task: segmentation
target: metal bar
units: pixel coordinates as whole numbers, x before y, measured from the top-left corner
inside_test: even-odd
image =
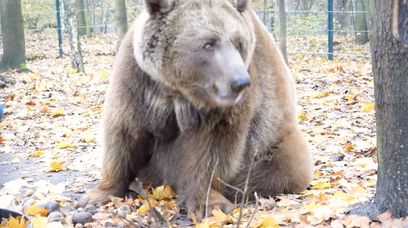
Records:
[[[327,3],[328,22],[328,32],[328,58],[329,60],[333,60],[334,56],[333,42],[334,40],[334,18],[333,13],[334,7],[333,0],[328,0]]]
[[[59,58],[61,58],[63,57],[62,40],[62,30],[61,21],[60,4],[60,0],[55,0],[56,10],[57,28],[58,40],[58,44]]]

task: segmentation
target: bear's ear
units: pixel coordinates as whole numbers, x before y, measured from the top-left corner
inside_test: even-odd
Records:
[[[174,1],[176,0],[144,0],[144,3],[147,10],[149,14],[153,15],[159,13],[165,13],[170,11],[173,9]]]
[[[248,7],[249,3],[249,0],[230,0],[231,2],[238,11],[241,12],[245,11]]]

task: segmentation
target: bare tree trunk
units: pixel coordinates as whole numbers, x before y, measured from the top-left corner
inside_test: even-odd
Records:
[[[70,54],[71,64],[73,68],[77,69],[82,72],[85,72],[79,37],[78,24],[76,10],[78,9],[77,4],[77,0],[65,0],[63,1],[63,5],[65,12],[65,16],[66,28],[69,36],[70,44],[70,50],[71,50]]]
[[[376,107],[378,166],[377,192],[373,203],[362,205],[358,205],[352,212],[359,214],[364,214],[373,217],[389,209],[395,217],[403,217],[408,216],[408,97],[408,0],[391,0],[387,1],[379,0],[374,0],[371,28],[372,33],[371,46],[374,77]]]
[[[355,19],[354,21],[355,33],[355,39],[357,44],[366,44],[368,41],[368,32],[366,16],[368,14],[364,11],[368,11],[365,4],[365,0],[354,0],[355,11],[356,11],[354,15]]]
[[[104,0],[103,3],[103,10],[102,17],[102,21],[101,25],[102,23],[101,31],[102,33],[106,33],[107,32],[107,28],[109,17],[109,10],[110,6],[109,4],[109,0]]]
[[[125,0],[115,0],[115,21],[117,28],[118,41],[117,42],[117,49],[118,49],[123,38],[126,33],[128,28],[127,23],[127,18],[126,5]]]
[[[10,69],[21,68],[25,68],[25,62],[26,64],[25,55],[25,48],[24,27],[20,0],[0,0],[1,25],[3,37],[3,55],[0,64],[0,72],[5,71]]]
[[[279,14],[280,33],[279,34],[279,43],[280,49],[284,58],[286,63],[288,63],[287,54],[287,34],[286,15],[285,0],[278,0]]]

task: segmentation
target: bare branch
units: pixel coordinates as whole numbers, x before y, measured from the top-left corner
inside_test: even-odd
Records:
[[[204,216],[205,220],[208,216],[208,208],[209,200],[209,196],[211,189],[213,178],[214,178],[215,170],[218,165],[219,160],[218,157],[213,168],[211,175],[209,184],[206,196],[205,213],[205,218]]]

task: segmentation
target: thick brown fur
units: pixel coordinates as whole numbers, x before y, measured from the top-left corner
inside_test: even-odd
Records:
[[[169,184],[175,187],[190,212],[203,213],[208,186],[212,186],[209,198],[209,206],[230,210],[232,205],[229,200],[234,197],[234,192],[223,186],[215,180],[219,178],[238,187],[243,188],[251,159],[256,155],[248,187],[250,192],[257,192],[264,196],[300,192],[308,186],[312,174],[311,159],[307,145],[298,128],[295,113],[294,87],[291,76],[273,39],[245,0],[238,1],[218,0],[205,1],[201,0],[178,1],[170,0],[146,0],[147,11],[143,13],[124,39],[116,59],[113,76],[106,96],[103,120],[103,140],[104,156],[101,181],[97,189],[89,193],[87,200],[91,202],[105,201],[108,195],[124,196],[135,177],[155,185]],[[235,93],[229,91],[230,79],[238,75],[244,82],[248,71],[251,85]],[[218,49],[229,58],[212,56],[201,50],[203,46],[215,54]],[[214,181],[210,185],[210,177],[214,169]],[[225,99],[221,96],[223,92],[232,98]],[[216,41],[206,41],[207,37]]]

